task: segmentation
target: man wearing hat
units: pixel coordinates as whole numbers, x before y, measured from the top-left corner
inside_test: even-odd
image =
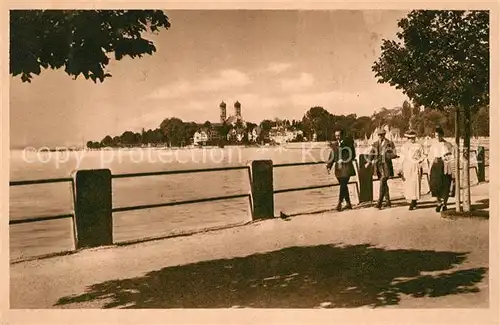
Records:
[[[352,209],[349,192],[348,185],[350,177],[355,175],[355,171],[353,162],[356,158],[355,146],[352,140],[345,138],[343,130],[335,130],[335,140],[331,145],[331,151],[326,167],[329,174],[332,168],[334,169],[334,173],[339,183],[340,188],[338,202],[336,208],[337,212],[342,210],[342,202],[346,200],[346,209]]]
[[[421,177],[422,173],[421,164],[425,159],[424,149],[422,144],[416,142],[416,132],[413,130],[408,130],[404,136],[409,140],[401,148],[400,156],[402,157],[399,172],[404,183],[404,196],[406,200],[410,202],[409,210],[413,210],[417,207],[417,202],[420,198]]]
[[[379,198],[376,207],[381,210],[382,204],[384,197],[386,200],[386,207],[390,207],[391,205],[388,183],[388,179],[394,175],[394,172],[392,160],[398,158],[395,146],[393,142],[385,137],[386,133],[385,129],[381,129],[377,132],[378,140],[373,143],[364,168],[368,168],[372,164],[374,167],[373,172],[378,178],[380,182]]]

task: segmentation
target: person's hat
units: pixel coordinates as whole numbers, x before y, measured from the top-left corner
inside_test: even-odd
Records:
[[[415,138],[416,136],[416,132],[413,130],[408,130],[404,135],[405,137],[410,138]]]
[[[386,130],[382,128],[377,131],[377,135],[385,135],[386,134]]]

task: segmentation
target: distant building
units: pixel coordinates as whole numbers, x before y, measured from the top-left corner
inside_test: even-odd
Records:
[[[193,137],[193,144],[195,145],[199,145],[206,144],[206,143],[209,139],[207,132],[205,130],[196,131]]]
[[[227,118],[226,103],[223,101],[222,101],[219,106],[220,110],[220,122],[221,124],[225,122]]]
[[[243,119],[241,102],[240,104],[237,100],[234,104],[234,114],[228,116],[227,111],[227,105],[223,100],[219,105],[219,122],[211,122],[209,126],[199,125],[199,130],[193,135],[192,142],[195,145],[204,145],[208,143],[217,143],[220,138],[220,131],[221,127],[226,126],[227,136],[227,140],[237,142],[241,142],[246,137],[251,142],[256,142],[260,132],[260,128],[256,127],[250,130],[248,128],[247,122]]]
[[[250,142],[256,142],[259,135],[258,129],[257,127],[248,132],[248,135],[247,135]]]
[[[226,105],[226,104],[223,100],[219,106],[220,110],[220,125],[226,123],[226,124],[234,127],[238,125],[238,124],[244,128],[246,128],[246,123],[242,116],[241,105],[237,100],[234,104],[234,115],[227,116]]]
[[[247,123],[244,119],[242,115],[242,107],[240,102],[236,101],[233,106],[234,110],[234,114],[227,117],[227,105],[223,100],[219,105],[220,115],[220,119],[219,123],[212,123],[212,129],[211,134],[208,135],[209,139],[219,136],[216,130],[226,124],[229,128],[227,136],[227,140],[231,140],[241,142],[246,135],[251,142],[256,140],[258,136],[258,133],[255,127],[253,130],[247,130]]]

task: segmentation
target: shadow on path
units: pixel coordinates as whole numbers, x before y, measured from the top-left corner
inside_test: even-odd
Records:
[[[489,211],[483,211],[489,208],[489,200],[487,197],[486,199],[482,199],[475,202],[471,204],[471,208],[475,213],[476,215],[484,217],[489,217]],[[416,210],[423,209],[436,208],[438,202],[430,201],[424,201],[422,202],[418,202]],[[398,200],[391,205],[394,207],[400,207],[404,206],[409,207],[409,203],[403,200]],[[455,204],[456,203],[452,202],[447,205],[450,210],[455,208]]]
[[[407,250],[387,250],[366,245],[341,246],[331,245],[322,245],[307,247],[293,247],[271,252],[238,258],[208,261],[185,265],[164,268],[136,278],[109,281],[93,285],[84,294],[61,298],[55,306],[94,301],[100,301],[105,308],[227,308],[234,307],[279,308],[350,307],[395,305],[399,303],[401,293],[417,297],[433,297],[479,291],[475,284],[481,281],[486,272],[487,268],[476,268],[435,275],[422,275],[422,272],[449,270],[466,259],[466,253]]]
[[[489,198],[484,198],[486,199],[482,199],[475,202],[476,203],[471,205],[472,209],[479,210],[488,209],[489,207]]]

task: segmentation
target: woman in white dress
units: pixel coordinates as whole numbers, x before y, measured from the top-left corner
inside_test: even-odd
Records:
[[[401,148],[400,158],[402,157],[399,174],[400,174],[404,183],[404,196],[406,200],[410,202],[409,210],[413,210],[417,207],[417,202],[420,198],[421,179],[422,173],[421,165],[425,158],[424,149],[422,145],[416,142],[416,131],[410,130],[404,135],[408,140]]]

